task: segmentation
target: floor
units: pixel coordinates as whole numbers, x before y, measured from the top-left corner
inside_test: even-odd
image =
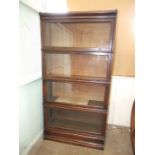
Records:
[[[28,155],[133,155],[130,138],[130,133],[128,128],[112,126],[108,126],[106,141],[105,148],[102,152],[102,150],[97,150],[85,147],[83,147],[72,145],[56,142],[45,140],[41,140],[36,144],[33,147],[30,151]]]

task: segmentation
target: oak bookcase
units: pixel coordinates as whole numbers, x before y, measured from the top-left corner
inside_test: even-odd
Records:
[[[50,140],[68,143],[100,149],[104,148],[108,107],[112,65],[112,60],[114,49],[114,36],[117,10],[112,11],[92,12],[74,12],[63,14],[40,13],[41,25],[42,51],[42,62],[43,84],[43,96],[44,118],[44,138]]]

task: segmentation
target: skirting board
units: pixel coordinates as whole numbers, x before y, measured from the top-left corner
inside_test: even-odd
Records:
[[[43,139],[43,130],[41,131],[40,132],[33,140],[23,152],[22,155],[28,155],[29,152],[34,145],[41,139]]]

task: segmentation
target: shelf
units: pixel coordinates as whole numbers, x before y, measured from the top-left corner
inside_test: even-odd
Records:
[[[104,137],[101,138],[103,139],[96,139],[90,138],[93,136],[84,137],[78,133],[79,134],[70,134],[72,133],[68,131],[67,131],[64,133],[61,132],[61,130],[57,130],[56,132],[53,132],[53,128],[51,132],[51,130],[47,131],[45,131],[44,136],[45,139],[52,140],[56,141],[61,142],[72,144],[76,144],[76,145],[89,147],[97,149],[99,149],[103,150],[104,146]],[[67,133],[69,132],[69,134]]]
[[[106,55],[107,53],[111,53],[113,52],[109,49],[99,48],[95,47],[97,48],[93,47],[95,48],[90,48],[86,47],[88,48],[84,47],[86,48],[82,47],[46,47],[42,48],[43,53],[44,52],[50,53],[54,53],[69,54],[87,54],[102,55]]]
[[[100,134],[103,132],[103,128],[105,121],[105,116],[104,118],[103,114],[98,114],[89,112],[85,112],[62,109],[54,109],[48,108],[48,127],[53,128],[51,127],[57,128],[66,129],[74,131],[88,133]]]
[[[44,87],[47,93],[44,99],[45,102],[47,102],[52,105],[53,104],[58,104],[55,106],[68,106],[74,108],[74,107],[79,108],[81,108],[80,107],[88,110],[88,109],[92,108],[103,110],[106,105],[106,100],[105,96],[107,88],[106,86],[101,84],[83,83],[78,83],[60,82],[50,81],[46,81]]]
[[[105,101],[101,101],[93,100],[85,99],[77,97],[71,96],[68,97],[64,96],[52,96],[48,98],[47,101],[50,102],[60,103],[60,104],[62,103],[76,105],[88,106],[103,107],[104,104],[102,103]]]
[[[43,47],[60,47],[60,49],[66,48],[67,49],[72,48],[78,51],[87,50],[94,51],[98,50],[99,51],[103,51],[111,48],[111,37],[112,23],[109,21],[105,22],[101,22],[93,23],[94,22],[77,23],[57,22],[58,23],[45,22],[44,25],[45,30],[44,28],[45,33],[44,34]]]
[[[103,107],[88,106],[80,105],[69,104],[65,103],[61,103],[53,102],[45,101],[45,104],[44,102],[45,107],[52,108],[56,108],[65,109],[72,110],[83,111],[94,112],[98,113],[107,114],[107,109]]]
[[[106,109],[103,107],[88,106],[81,105],[69,104],[65,103],[61,103],[53,102],[45,101],[44,105],[46,106],[44,107],[53,108],[65,109],[70,110],[83,111],[96,113],[107,114],[107,109]]]
[[[58,78],[56,77],[65,78],[71,78],[79,80],[87,80],[87,79],[91,81],[96,80],[100,81],[103,80],[107,80],[109,73],[109,66],[110,56],[106,55],[105,56],[91,55],[84,55],[76,54],[78,55],[62,54],[52,54],[47,53],[44,57],[45,62],[44,69],[44,75],[50,78],[51,77]]]
[[[90,137],[88,138],[95,140],[99,140],[104,141],[104,135],[101,133],[90,133],[75,131],[69,129],[65,129],[53,127],[48,127],[45,129],[45,133],[50,134],[51,132],[56,134],[60,134],[60,133],[67,136],[68,134],[68,136],[72,135],[70,136],[75,136],[75,135],[80,138],[82,138],[82,137],[86,139],[86,138]]]
[[[102,131],[101,126],[88,123],[85,123],[71,120],[55,119],[56,120],[52,120],[50,123],[50,126],[59,128],[70,129],[82,132],[89,132],[87,131],[94,133],[101,133]]]
[[[64,129],[68,129],[73,131],[90,133],[94,133],[101,134],[103,130],[103,127],[105,123],[106,117],[99,113],[98,114],[96,113],[87,112],[71,110],[63,109],[47,108],[48,110],[48,127],[60,128]]]
[[[110,82],[104,78],[100,77],[83,76],[73,76],[75,75],[70,76],[66,76],[58,75],[49,74],[45,76],[44,80],[60,81],[65,82],[84,82],[89,83],[104,84],[110,84]]]

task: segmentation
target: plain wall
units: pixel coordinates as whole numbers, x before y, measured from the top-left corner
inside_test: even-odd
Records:
[[[100,11],[117,9],[118,11],[117,21],[116,28],[115,48],[115,54],[113,71],[113,75],[118,76],[134,76],[135,74],[135,67],[134,38],[134,0],[67,0],[68,10],[69,11]]]
[[[42,98],[42,86],[41,79],[32,82],[21,87],[20,88],[20,102],[19,111],[20,109],[19,116],[19,147],[20,155],[25,155],[35,139],[38,140],[38,138],[42,135],[43,129],[43,117]]]
[[[108,124],[124,126],[128,127],[130,126],[130,122],[131,112],[132,107],[135,95],[134,94],[134,77],[127,77],[117,76],[113,76],[112,78],[111,87],[109,103],[109,109]]]
[[[26,155],[29,150],[35,141],[40,137],[41,137],[43,130],[43,119],[42,96],[42,91],[41,68],[41,58],[40,35],[40,21],[38,12],[20,3],[20,38],[20,51],[19,55],[20,61],[20,96],[19,103],[20,101],[19,110],[19,149],[20,155]]]
[[[47,0],[18,0],[22,3],[25,4],[30,8],[38,12],[42,10],[43,8],[43,3]]]
[[[22,85],[30,82],[37,79],[37,78],[41,78],[41,48],[40,29],[40,20],[38,12],[25,5],[21,4],[20,5],[20,28],[19,26],[20,34],[20,51],[19,55],[20,61],[20,85]]]

